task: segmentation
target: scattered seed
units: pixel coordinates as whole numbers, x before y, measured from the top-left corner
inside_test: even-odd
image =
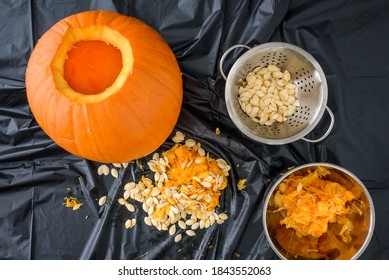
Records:
[[[169,235],[171,235],[171,236],[175,234],[176,232],[176,225],[172,225],[169,229]]]
[[[192,230],[195,230],[199,228],[199,222],[195,222],[197,223],[194,223],[191,227]]]
[[[103,206],[106,202],[107,200],[107,196],[103,196],[99,199],[98,204],[99,206]]]
[[[196,145],[196,141],[192,139],[188,139],[185,141],[185,145],[190,148],[194,147]]]
[[[189,226],[193,225],[195,222],[195,220],[194,219],[190,219],[185,222],[185,224]]]
[[[124,205],[128,204],[128,201],[123,198],[119,198],[118,200],[119,204]]]
[[[130,199],[130,196],[131,192],[126,190],[127,191],[124,191],[123,197],[126,201],[129,197]]]
[[[149,226],[153,226],[152,225],[150,218],[151,217],[145,216],[144,219],[145,224]]]
[[[111,169],[111,174],[114,178],[118,178],[119,177],[118,170],[114,168]]]
[[[124,187],[124,190],[128,191],[134,188],[135,188],[136,184],[135,182],[128,182],[130,183],[126,183]]]
[[[125,222],[125,228],[127,229],[132,227],[132,220],[131,219],[127,219]]]
[[[227,220],[228,218],[227,214],[223,213],[220,213],[219,216],[220,219],[223,220]]]
[[[194,236],[197,234],[192,230],[186,230],[186,232],[185,233],[189,236]]]
[[[182,229],[186,229],[186,223],[184,221],[180,220],[178,222],[178,226]]]
[[[109,167],[107,165],[103,164],[100,167],[99,165],[98,171],[98,175],[105,175],[105,176],[109,174]]]
[[[174,241],[177,243],[181,241],[182,237],[182,234],[179,234],[174,237]]]
[[[135,212],[135,208],[133,204],[129,203],[125,204],[126,207],[129,212]]]

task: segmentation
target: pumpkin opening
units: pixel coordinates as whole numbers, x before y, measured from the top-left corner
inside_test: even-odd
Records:
[[[113,84],[122,68],[122,56],[119,49],[102,41],[94,40],[90,41],[82,41],[75,43],[67,53],[67,58],[64,65],[64,78],[72,89],[83,94],[97,94],[104,91]]]
[[[118,92],[132,71],[134,59],[130,42],[122,35],[118,31],[111,29],[106,26],[93,26],[81,28],[68,28],[59,45],[56,53],[51,63],[51,70],[56,87],[58,91],[73,101],[80,103],[94,103],[99,102]]]

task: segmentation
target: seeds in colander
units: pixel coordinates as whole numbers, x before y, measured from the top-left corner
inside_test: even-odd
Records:
[[[107,200],[107,196],[103,196],[99,199],[98,204],[99,206],[103,206],[106,202]]]
[[[292,115],[300,104],[296,98],[298,87],[292,82],[290,73],[286,70],[283,72],[275,65],[269,65],[264,68],[258,67],[248,74],[237,91],[239,92],[238,101],[242,109],[254,122],[265,125],[271,125],[276,122],[281,122],[286,121],[288,117]]]

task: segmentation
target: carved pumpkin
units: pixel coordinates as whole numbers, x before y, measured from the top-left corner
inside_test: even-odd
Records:
[[[59,21],[43,35],[37,43],[30,57],[26,71],[26,88],[28,101],[32,112],[38,123],[48,136],[60,146],[71,153],[90,160],[109,163],[118,162],[125,162],[142,157],[156,150],[169,136],[177,121],[182,103],[182,79],[180,70],[173,52],[160,35],[153,29],[139,20],[113,12],[103,11],[89,11],[70,16]]]

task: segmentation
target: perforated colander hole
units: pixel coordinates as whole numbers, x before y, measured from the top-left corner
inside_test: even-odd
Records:
[[[261,63],[264,68],[270,64],[279,65],[286,62],[288,60],[286,55],[282,54],[284,53],[271,52],[267,52],[261,59]]]
[[[312,110],[307,106],[303,106],[305,107],[298,107],[293,115],[289,117],[288,123],[290,127],[297,127],[306,123],[309,119],[310,114],[311,114],[310,110]]]
[[[256,133],[263,136],[267,136],[271,135],[276,136],[280,133],[280,129],[278,127],[274,126],[269,126],[271,127],[264,125],[257,125],[256,130],[255,128]]]

